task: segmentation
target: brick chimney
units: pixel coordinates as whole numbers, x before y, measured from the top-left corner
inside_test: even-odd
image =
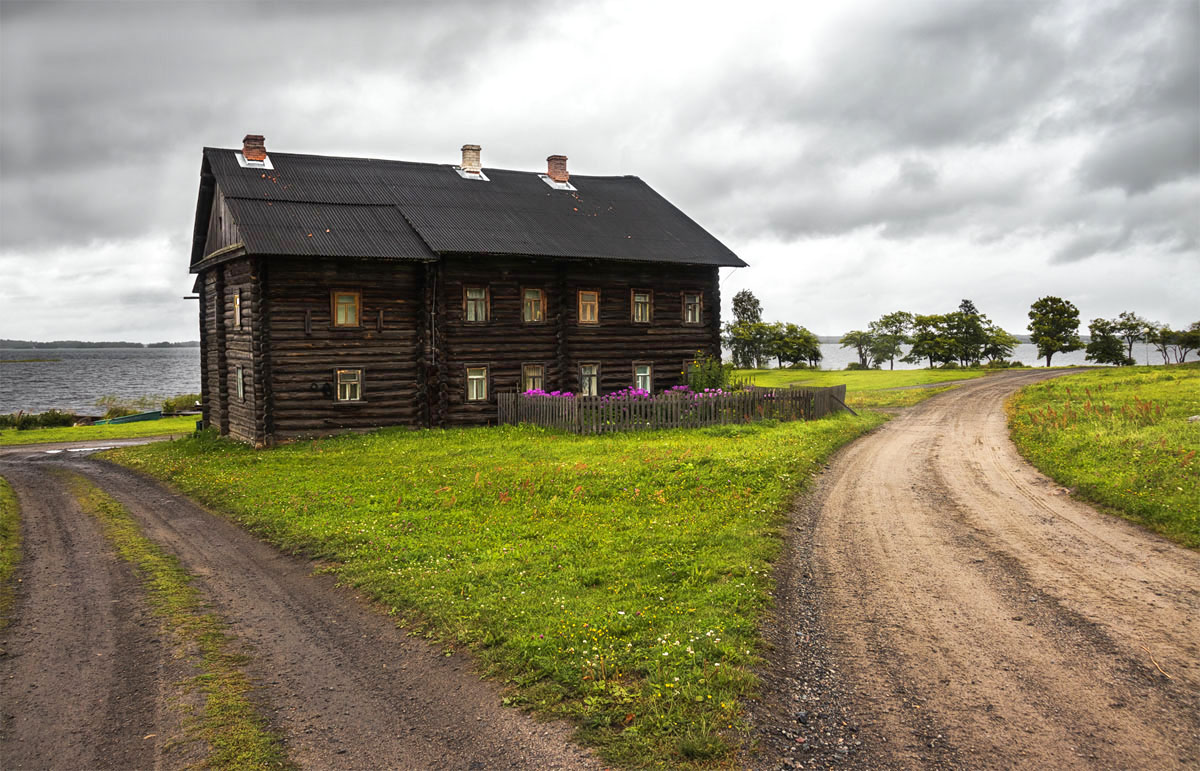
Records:
[[[547,176],[555,182],[562,183],[566,183],[570,180],[566,165],[567,157],[562,155],[552,155],[547,158],[548,167]]]
[[[466,144],[461,147],[462,153],[462,158],[461,169],[466,172],[476,174],[481,173],[481,146],[473,144]]]
[[[265,146],[265,140],[264,136],[260,135],[247,134],[244,138],[243,143],[243,157],[248,161],[265,161],[267,157]]]

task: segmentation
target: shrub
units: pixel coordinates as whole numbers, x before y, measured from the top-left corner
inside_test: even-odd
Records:
[[[707,356],[698,351],[696,356],[683,374],[686,376],[687,384],[693,391],[703,391],[709,389],[728,389],[731,384],[734,368],[732,363],[723,364],[717,359],[711,356]]]
[[[0,428],[14,428],[18,430],[24,430],[70,426],[74,425],[77,419],[76,415],[53,409],[42,413],[28,414],[21,412],[5,415],[0,415]]]
[[[851,361],[846,365],[845,370],[851,371],[868,370],[871,368],[865,365],[860,362],[856,361]]]
[[[196,410],[196,406],[201,400],[201,394],[182,394],[165,399],[162,403],[161,408],[164,413],[174,413],[192,411]]]

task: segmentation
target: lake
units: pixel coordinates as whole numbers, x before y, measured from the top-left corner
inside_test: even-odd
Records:
[[[199,348],[89,348],[82,349],[0,349],[0,414],[19,411],[39,412],[54,408],[83,415],[101,415],[104,410],[94,404],[98,398],[109,394],[128,399],[150,396],[163,397],[200,392]],[[852,349],[843,349],[836,343],[822,344],[823,369],[842,369],[856,358]],[[1035,345],[1022,344],[1015,349],[1013,358],[1028,365],[1037,364]],[[1057,354],[1053,360],[1054,365],[1087,365],[1082,350],[1067,354]],[[1147,346],[1137,345],[1134,352],[1139,364],[1161,363],[1161,357]],[[896,369],[914,369],[920,366],[896,361]],[[10,361],[31,358],[52,359],[56,361],[24,362]]]

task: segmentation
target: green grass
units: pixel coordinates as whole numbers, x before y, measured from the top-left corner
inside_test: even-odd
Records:
[[[771,370],[735,370],[734,376],[736,380],[750,379],[754,385],[766,387],[785,387],[793,385],[823,387],[843,384],[847,385],[847,404],[854,408],[893,407],[911,406],[947,388],[916,388],[906,391],[891,391],[887,389],[934,384],[976,378],[988,374],[989,370],[872,370],[809,370],[775,369]]]
[[[150,421],[142,421],[124,424],[33,429],[21,431],[14,429],[0,430],[0,446],[56,442],[66,442],[99,439],[115,439],[165,435],[179,435],[193,433],[198,416],[179,416]]]
[[[485,671],[512,686],[506,702],[578,722],[581,741],[595,745],[610,762],[632,766],[728,760],[747,736],[741,702],[755,691],[761,615],[769,601],[771,565],[781,546],[780,530],[788,503],[834,449],[886,419],[877,413],[856,418],[846,414],[818,421],[580,437],[529,427],[419,431],[397,429],[302,443],[261,451],[207,437],[111,451],[106,457],[162,478],[188,494],[225,512],[278,545],[332,561],[333,572],[392,610],[400,624],[443,644],[470,648]]]
[[[203,714],[184,723],[188,739],[204,741],[210,750],[200,766],[223,769],[266,769],[291,768],[279,737],[272,733],[248,696],[252,686],[242,669],[246,659],[234,650],[234,641],[227,635],[220,619],[208,612],[200,594],[191,584],[192,578],[173,557],[145,538],[128,512],[120,504],[79,475],[63,473],[84,511],[96,517],[121,557],[133,566],[143,582],[152,611],[163,619],[179,657],[198,653],[201,672],[185,685],[203,692]]]
[[[1200,423],[1187,423],[1187,417],[1200,414],[1200,365],[1195,363],[1179,366],[1134,367],[1099,370],[1060,378],[1022,389],[1008,404],[1010,431],[1019,449],[1031,463],[1080,497],[1096,503],[1187,546],[1200,546]]]
[[[18,502],[12,489],[6,480],[0,477],[0,630],[7,626],[11,612],[14,593],[13,579],[16,568],[20,560],[20,533],[21,527]]]

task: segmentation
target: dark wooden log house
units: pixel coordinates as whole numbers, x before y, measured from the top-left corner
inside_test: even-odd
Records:
[[[568,176],[564,156],[550,156],[546,174],[481,168],[479,146],[464,145],[461,166],[266,152],[263,136],[248,135],[241,150],[204,148],[190,268],[198,277],[204,423],[227,435],[259,445],[289,437],[387,425],[432,426],[481,425],[496,420],[496,392],[537,388],[595,394],[636,386],[658,391],[680,383],[682,369],[698,353],[720,356],[719,267],[746,265],[730,250],[636,177]]]

